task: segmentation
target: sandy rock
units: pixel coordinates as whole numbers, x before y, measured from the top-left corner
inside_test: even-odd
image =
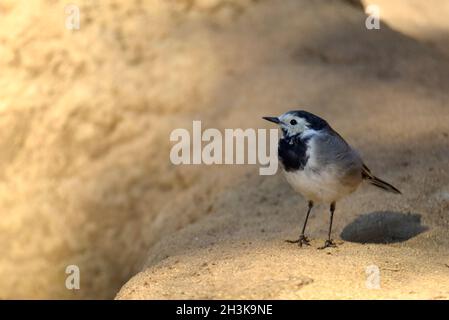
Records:
[[[196,197],[195,207],[172,210],[174,204],[196,196],[198,185],[208,188],[211,195],[226,184],[227,178],[214,179],[210,174],[207,180],[197,174],[198,168],[176,168],[169,163],[169,133],[175,128],[188,126],[194,116],[207,120],[215,99],[215,91],[223,74],[222,57],[214,54],[215,44],[211,43],[212,29],[199,27],[204,17],[187,15],[179,10],[177,3],[164,1],[101,2],[77,1],[81,18],[79,30],[66,30],[65,25],[65,5],[36,0],[31,3],[2,1],[0,8],[0,66],[2,70],[0,78],[0,208],[3,213],[0,229],[3,257],[0,263],[0,298],[111,298],[128,277],[137,271],[149,248],[162,234],[172,232],[204,213],[200,209],[208,206],[209,199]],[[81,290],[73,292],[65,289],[66,265],[79,265],[81,273]],[[218,126],[219,119],[210,122]],[[182,217],[170,218],[182,212]]]

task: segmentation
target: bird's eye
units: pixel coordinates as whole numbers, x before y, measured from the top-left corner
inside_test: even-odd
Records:
[[[297,123],[298,122],[294,119],[293,118],[290,122],[291,125],[296,125]]]

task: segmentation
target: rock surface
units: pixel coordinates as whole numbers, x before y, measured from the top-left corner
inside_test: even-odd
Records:
[[[220,52],[222,44],[212,39],[221,22],[215,22],[214,4],[206,1],[196,9],[191,8],[190,1],[72,1],[80,10],[80,30],[66,30],[65,20],[71,16],[64,3],[42,0],[30,1],[8,1],[0,3],[0,209],[2,213],[0,224],[0,239],[2,255],[0,262],[0,298],[113,298],[120,286],[139,270],[149,248],[164,234],[170,234],[205,213],[210,201],[203,188],[212,196],[216,190],[221,190],[230,178],[221,172],[203,177],[195,167],[176,168],[169,161],[169,134],[174,128],[190,126],[192,118],[212,119],[208,126],[218,126],[232,103],[220,89],[222,78],[232,78],[232,57]],[[79,266],[81,274],[81,290],[73,291],[65,289],[66,267],[73,264]],[[231,3],[219,15],[224,21],[239,13],[240,7]]]

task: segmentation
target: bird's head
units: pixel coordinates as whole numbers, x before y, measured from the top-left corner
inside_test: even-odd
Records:
[[[321,130],[329,126],[326,121],[315,115],[306,111],[300,110],[296,110],[294,111],[290,111],[283,114],[278,117],[262,117],[266,120],[275,123],[279,125],[283,133],[283,137],[290,137],[303,134],[310,130],[317,131]]]

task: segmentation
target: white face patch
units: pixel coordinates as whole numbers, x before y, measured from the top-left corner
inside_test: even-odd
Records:
[[[280,127],[286,131],[288,136],[291,136],[302,133],[308,129],[308,125],[309,125],[305,119],[295,116],[289,113],[287,113],[280,116],[279,118],[280,122],[281,120]]]

